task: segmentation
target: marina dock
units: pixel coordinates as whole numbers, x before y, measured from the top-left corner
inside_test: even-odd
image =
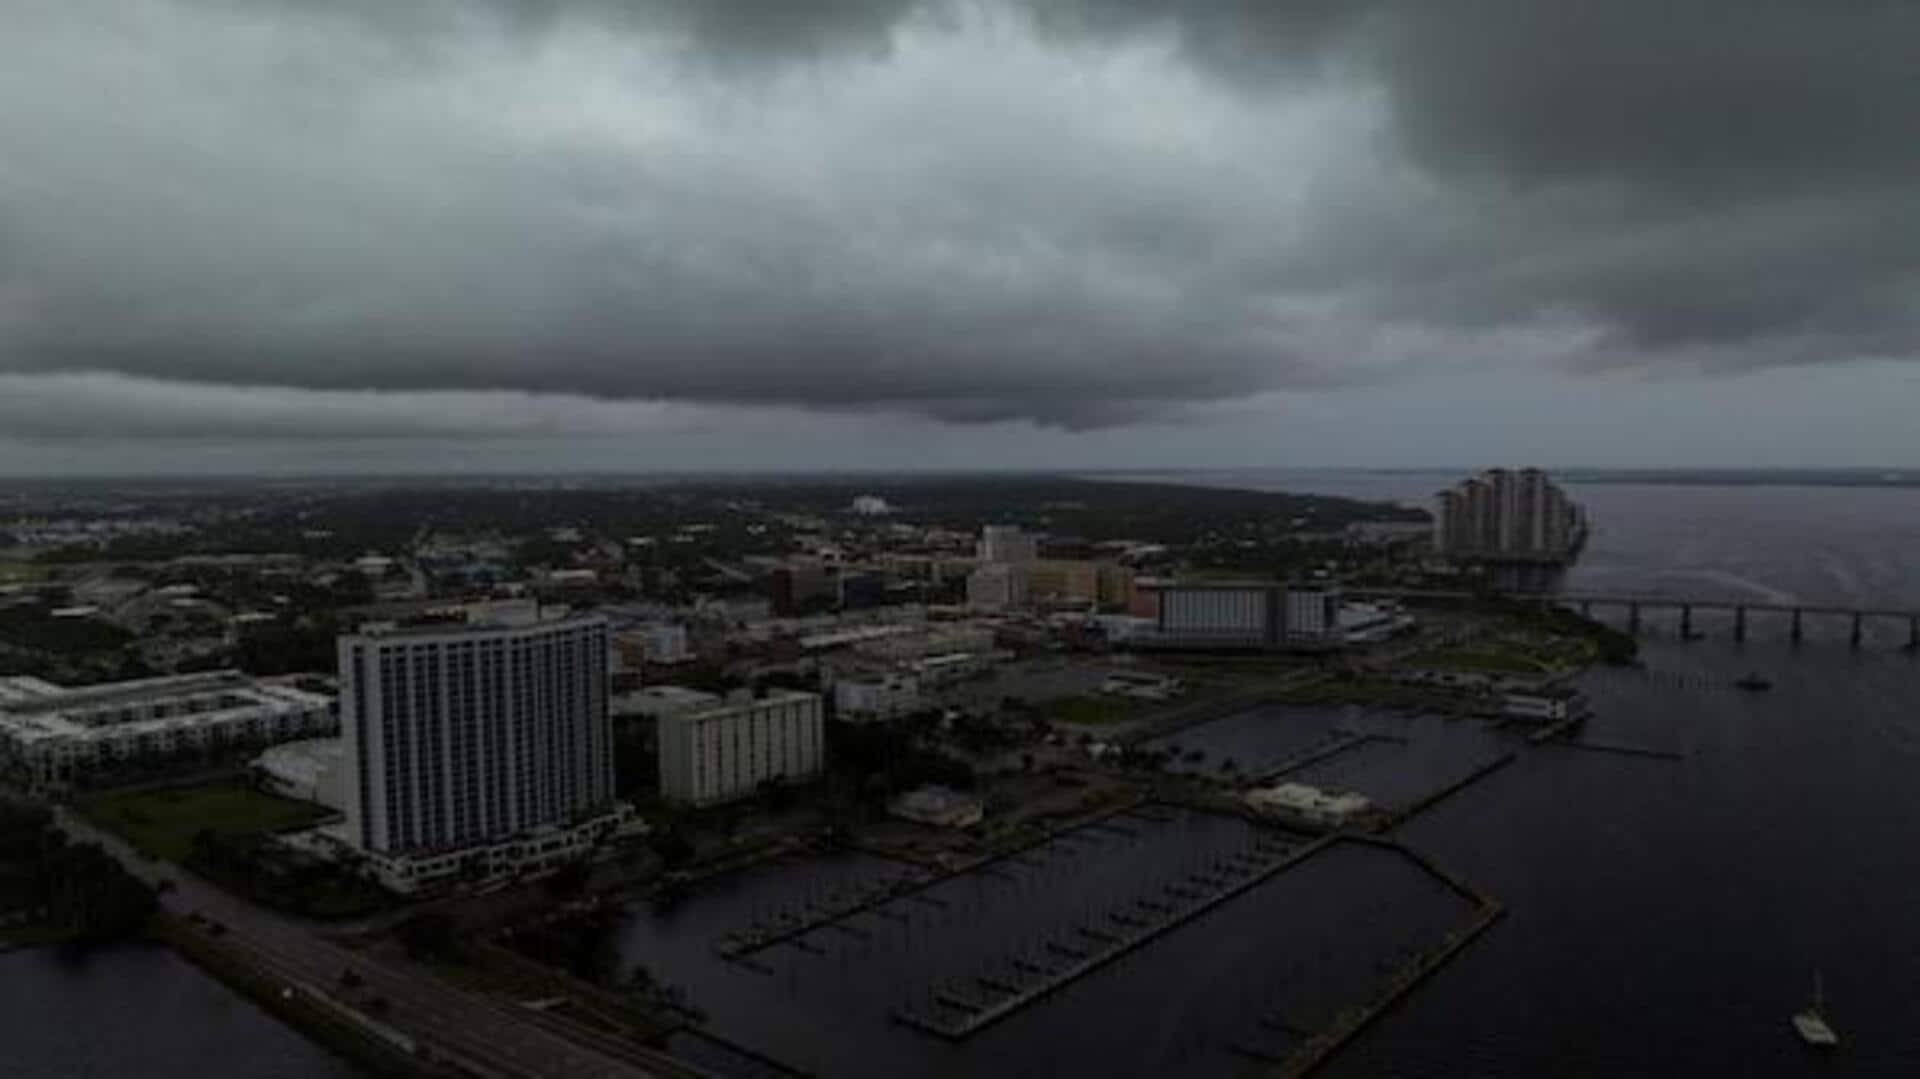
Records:
[[[1222,857],[1214,865],[1136,897],[1092,922],[1062,933],[1041,948],[1051,959],[1036,960],[1032,955],[1012,955],[968,979],[931,988],[925,1000],[895,1011],[897,1020],[949,1040],[962,1040],[1059,990],[1331,846],[1339,839],[1327,836],[1298,847],[1276,836],[1261,839],[1250,848]]]
[[[1316,1071],[1369,1026],[1446,966],[1506,913],[1500,902],[1420,853],[1395,840],[1375,836],[1349,835],[1344,840],[1395,851],[1447,886],[1455,894],[1473,904],[1473,915],[1465,925],[1448,933],[1437,947],[1418,954],[1391,973],[1380,993],[1363,1005],[1338,1012],[1329,1026],[1307,1037],[1294,1051],[1278,1062],[1274,1073],[1284,1079],[1297,1079]]]

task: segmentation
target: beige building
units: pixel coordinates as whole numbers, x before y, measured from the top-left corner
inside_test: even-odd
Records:
[[[1080,560],[1039,560],[1028,564],[1029,595],[1035,603],[1053,602],[1084,603],[1104,608],[1119,608],[1128,605],[1133,579],[1132,571],[1115,563]]]
[[[661,793],[669,799],[697,806],[717,804],[753,796],[768,779],[792,782],[811,780],[823,772],[825,762],[823,700],[818,694],[781,690],[757,697],[743,691],[715,704],[659,717],[659,761]]]

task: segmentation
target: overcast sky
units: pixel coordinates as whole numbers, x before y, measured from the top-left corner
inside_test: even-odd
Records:
[[[1412,465],[1920,465],[1920,4],[1899,0],[407,0],[7,0],[0,8],[0,472]]]

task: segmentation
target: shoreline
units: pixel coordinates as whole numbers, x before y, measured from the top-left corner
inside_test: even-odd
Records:
[[[346,1006],[335,1003],[328,1009],[302,993],[294,993],[245,960],[229,953],[213,938],[181,918],[163,913],[156,915],[144,939],[171,952],[313,1044],[373,1076],[398,1079],[459,1074],[433,1065],[346,1018]]]

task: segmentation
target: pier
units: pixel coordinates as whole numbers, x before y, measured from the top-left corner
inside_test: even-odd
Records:
[[[1348,731],[1339,733],[1339,737],[1326,745],[1313,748],[1292,757],[1275,766],[1247,775],[1246,780],[1257,783],[1270,782],[1367,744],[1375,742],[1405,744],[1408,740],[1401,736]]]
[[[1392,974],[1382,995],[1362,1006],[1342,1011],[1330,1027],[1313,1035],[1278,1065],[1278,1074],[1286,1079],[1297,1079],[1316,1071],[1374,1022],[1435,975],[1505,915],[1505,907],[1489,899],[1485,905],[1478,907],[1466,927],[1449,933],[1438,949],[1420,954]]]
[[[1382,826],[1382,830],[1389,830],[1396,827],[1440,802],[1510,764],[1518,758],[1516,752],[1508,751],[1478,766],[1465,775],[1419,798],[1392,812]]]
[[[1586,721],[1588,714],[1582,713],[1540,728],[1529,734],[1526,741],[1533,745],[1555,745],[1567,748],[1668,760],[1682,760],[1685,755],[1670,750],[1620,743],[1609,743],[1573,740],[1569,735]]]
[[[1558,740],[1545,743],[1572,749],[1674,761],[1685,759],[1685,755],[1677,751],[1627,744],[1564,740]]]
[[[1249,848],[1221,857],[1211,867],[1133,898],[1091,923],[1077,926],[1047,942],[1042,950],[1060,962],[1037,961],[1030,955],[1015,955],[971,978],[932,988],[926,1005],[909,1006],[894,1012],[900,1022],[950,1040],[964,1039],[1084,977],[1333,845],[1339,837],[1327,836],[1298,847],[1277,838],[1263,838]]]
[[[1275,1074],[1290,1079],[1298,1079],[1319,1069],[1364,1030],[1446,966],[1506,914],[1503,904],[1400,842],[1375,836],[1349,835],[1342,839],[1390,850],[1411,861],[1474,906],[1474,914],[1465,926],[1448,933],[1438,948],[1417,955],[1390,975],[1383,991],[1365,1004],[1339,1012],[1330,1026],[1309,1036],[1301,1045],[1276,1064]]]
[[[715,942],[715,951],[725,959],[739,961],[779,944],[792,943],[806,948],[801,938],[860,914],[873,913],[884,918],[895,916],[884,908],[902,900],[940,908],[944,902],[923,894],[940,883],[971,873],[992,874],[998,864],[1017,863],[1032,850],[1062,838],[1052,832],[1032,843],[963,865],[950,871],[903,875],[855,889],[848,900],[816,907],[806,905],[799,914],[782,913],[773,917],[771,925],[759,923],[728,933]],[[1147,806],[1135,802],[1122,804],[1073,825],[1074,829],[1085,828],[1126,830],[1113,823],[1116,818],[1131,816],[1162,823],[1166,820]]]

